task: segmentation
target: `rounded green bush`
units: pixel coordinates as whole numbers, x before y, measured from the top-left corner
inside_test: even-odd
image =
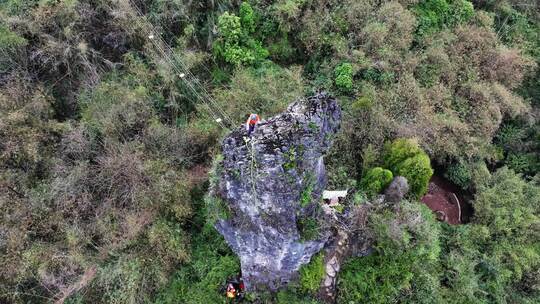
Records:
[[[414,197],[418,198],[427,192],[427,187],[430,179],[433,173],[428,155],[421,149],[416,141],[411,139],[398,139],[386,146],[386,152],[384,158],[385,167],[391,170],[395,176],[402,176],[406,178],[410,187],[410,194]]]
[[[363,191],[370,195],[375,195],[379,193],[387,187],[393,179],[393,175],[391,171],[380,167],[376,167],[369,170],[366,175],[362,179],[360,185]]]
[[[400,176],[404,176],[409,183],[410,187],[410,192],[414,197],[419,198],[427,192],[427,187],[430,179],[433,174],[433,171],[430,164],[430,160],[426,153],[418,154],[413,157],[407,159],[396,167],[395,173]]]

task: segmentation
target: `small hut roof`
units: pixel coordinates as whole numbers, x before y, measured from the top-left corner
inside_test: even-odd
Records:
[[[343,198],[347,196],[348,190],[338,191],[329,191],[325,190],[322,194],[322,198],[326,200],[327,199],[331,199],[329,200],[336,198]]]

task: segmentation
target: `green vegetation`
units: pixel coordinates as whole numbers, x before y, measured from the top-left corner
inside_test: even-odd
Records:
[[[158,295],[156,303],[162,304],[173,303],[178,303],[178,299],[182,299],[187,303],[225,303],[225,299],[223,294],[220,290],[229,278],[235,277],[239,272],[239,262],[237,257],[232,254],[223,239],[211,225],[205,225],[200,235],[194,241],[195,246],[193,247],[192,260],[188,267],[183,267],[174,274],[170,283]]]
[[[370,204],[370,196],[384,190],[392,176],[405,175],[411,187],[410,201],[396,204],[396,210],[373,209],[365,232],[377,242],[372,255],[348,260],[339,276],[338,303],[537,303],[540,298],[539,197],[540,142],[538,113],[540,104],[540,25],[538,1],[401,0],[397,1],[342,0],[212,1],[136,1],[146,18],[134,16],[124,1],[46,1],[0,0],[0,303],[48,303],[65,296],[68,303],[224,303],[220,289],[228,277],[239,273],[239,262],[212,225],[232,212],[226,202],[213,196],[219,164],[219,142],[228,131],[215,121],[218,110],[228,128],[242,124],[248,113],[258,113],[264,119],[283,111],[290,102],[321,89],[339,97],[343,117],[341,129],[325,162],[330,189],[358,189],[350,204]],[[474,196],[472,222],[454,227],[435,221],[430,211],[415,202],[424,194],[433,168]],[[276,294],[251,294],[246,303],[315,303],[322,256],[318,255],[302,271],[301,281]],[[303,240],[317,238],[320,228],[317,216],[298,220]],[[308,185],[299,200],[304,207],[310,203],[313,187]],[[301,151],[291,152],[288,171],[303,159]],[[72,294],[62,294],[83,278],[82,288]],[[144,22],[150,21],[156,29],[150,33]],[[320,131],[309,125],[311,134]]]
[[[427,187],[430,179],[433,173],[428,155],[419,147],[418,143],[413,140],[405,139],[399,139],[386,146],[386,152],[384,156],[384,165],[391,170],[395,176],[401,176],[406,177],[410,187],[410,193],[414,196],[418,198],[427,192]]]
[[[297,219],[297,224],[300,235],[301,242],[302,241],[306,241],[315,240],[319,235],[319,224],[316,218],[308,217],[302,217]]]
[[[438,224],[425,206],[415,203],[402,202],[398,214],[387,211],[377,212],[370,216],[369,223],[373,228],[377,242],[374,255],[351,259],[344,266],[340,278],[340,302],[385,303],[397,301],[420,303],[489,303],[507,300],[522,303],[533,303],[538,296],[536,273],[539,268],[538,236],[531,228],[540,223],[538,205],[540,187],[537,183],[525,181],[509,169],[503,167],[479,183],[474,202],[475,216],[469,225],[451,226]]]
[[[6,26],[2,25],[0,25],[0,51],[11,50],[15,49],[15,48],[24,46],[26,44],[26,40],[15,33],[9,30]]]
[[[464,0],[427,0],[421,1],[415,6],[415,11],[418,16],[418,26],[417,31],[419,35],[431,34],[440,30],[446,27],[450,27],[469,21],[474,15],[474,10],[473,5],[470,1]]]
[[[371,169],[370,169],[362,179],[360,183],[362,190],[371,195],[375,195],[380,193],[389,185],[393,178],[393,175],[391,171],[380,167],[376,167]]]
[[[361,190],[372,196],[379,193],[387,187],[395,176],[402,176],[406,178],[410,188],[409,193],[411,197],[418,199],[427,192],[427,187],[430,179],[434,172],[431,166],[429,156],[423,151],[414,139],[397,139],[385,145],[385,150],[382,156],[382,162],[385,168],[379,167],[373,168],[366,172],[360,183]]]
[[[338,302],[343,303],[384,303],[393,302],[398,299],[406,302],[419,303],[442,303],[438,291],[439,285],[436,267],[441,249],[438,241],[440,230],[429,209],[423,205],[402,201],[398,214],[388,211],[378,212],[370,216],[369,223],[373,229],[377,243],[374,253],[366,257],[353,258],[344,265],[339,278],[339,295]]]
[[[341,90],[345,92],[350,92],[353,86],[353,68],[351,64],[349,63],[343,63],[335,67],[335,83],[337,87]]]
[[[501,126],[495,138],[496,147],[501,150],[503,155],[501,158],[504,158],[503,163],[518,173],[522,173],[528,176],[533,176],[540,170],[540,154],[537,153],[539,146],[539,142],[533,138],[538,135],[538,126],[532,128],[523,121],[515,120]]]
[[[458,162],[449,166],[446,171],[445,176],[447,178],[455,184],[459,186],[463,189],[467,189],[470,187],[472,180],[472,175],[470,167],[466,164],[462,162]]]
[[[453,303],[476,302],[497,302],[506,301],[520,303],[533,303],[538,299],[537,276],[540,252],[538,246],[539,237],[533,228],[540,223],[538,205],[540,190],[538,183],[525,181],[518,175],[506,168],[502,168],[486,179],[479,186],[474,202],[475,216],[471,224],[457,227],[447,227],[444,239],[444,252],[441,256],[445,271],[443,277],[448,283],[443,293],[446,300]]]
[[[309,293],[316,294],[320,286],[322,280],[325,274],[324,259],[324,254],[320,253],[315,255],[308,264],[302,266],[300,270],[300,285],[302,290]]]
[[[244,2],[240,7],[240,17],[228,12],[223,13],[218,19],[218,31],[220,35],[220,39],[214,45],[214,51],[216,55],[220,57],[226,62],[235,65],[239,65],[243,64],[250,65],[259,62],[268,56],[268,51],[262,46],[260,41],[255,40],[253,36],[256,28],[254,11],[248,3]]]
[[[297,151],[296,147],[292,147],[287,151],[283,154],[283,155],[285,162],[283,165],[283,170],[287,171],[295,169],[297,165],[297,161],[299,160],[299,155],[297,155]],[[310,199],[309,197],[305,197],[305,195],[302,195],[302,200],[307,199],[308,199],[308,201],[304,203],[308,204]],[[310,197],[311,193],[311,190],[305,189],[307,190],[303,192],[306,192]]]
[[[300,194],[300,205],[301,207],[305,207],[309,205],[309,204],[313,202],[313,195],[314,185],[315,183],[314,178],[312,175],[308,175],[305,179],[305,184],[306,184],[304,189]]]

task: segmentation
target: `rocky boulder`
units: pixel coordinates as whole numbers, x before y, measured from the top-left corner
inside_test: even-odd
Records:
[[[404,199],[405,195],[409,192],[409,187],[408,182],[406,178],[401,176],[396,176],[391,183],[385,191],[385,201],[389,203],[397,203]]]
[[[309,203],[319,199],[326,183],[326,177],[323,156],[327,152],[340,125],[341,111],[335,99],[323,92],[309,98],[299,100],[291,104],[285,112],[260,123],[248,141],[244,140],[248,133],[243,126],[235,130],[222,142],[223,161],[219,173],[217,194],[226,201],[232,213],[229,218],[220,220],[214,225],[240,259],[243,277],[247,290],[277,290],[295,278],[301,265],[309,262],[310,258],[324,246],[325,239],[302,242],[297,227],[297,217]]]

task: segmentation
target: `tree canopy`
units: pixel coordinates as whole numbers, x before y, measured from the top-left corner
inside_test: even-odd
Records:
[[[221,288],[227,278],[239,273],[240,262],[212,226],[217,217],[231,213],[221,201],[208,198],[209,187],[214,182],[222,137],[245,121],[249,113],[257,113],[264,119],[283,111],[293,100],[323,90],[338,98],[342,110],[342,127],[325,162],[329,187],[350,189],[355,197],[343,204],[371,204],[396,176],[407,177],[411,194],[391,209],[373,207],[364,232],[375,241],[372,255],[347,259],[338,278],[338,303],[537,303],[540,298],[539,180],[540,20],[538,1],[397,0],[387,1],[353,0],[202,1],[0,0],[0,303],[47,303],[63,299],[67,303],[225,303]],[[419,202],[433,175],[448,177],[471,201],[474,212],[469,223],[453,226],[436,221],[431,211]],[[302,270],[300,280],[276,294],[248,294],[247,303],[318,303],[317,289],[323,257],[319,255]],[[306,216],[303,223],[306,232],[318,231],[318,222]]]

